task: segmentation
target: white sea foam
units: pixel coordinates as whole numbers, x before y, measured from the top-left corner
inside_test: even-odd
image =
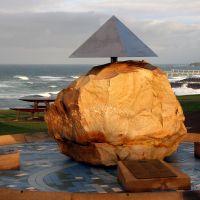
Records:
[[[185,84],[181,87],[177,88],[173,88],[173,90],[175,93],[175,95],[179,96],[183,95],[187,95],[200,94],[200,89],[195,89],[189,88],[188,89],[187,84]]]
[[[55,91],[53,92],[45,92],[37,94],[38,95],[44,97],[50,97],[55,94],[57,94],[61,91]]]
[[[192,78],[200,78],[200,75],[192,75]]]
[[[63,81],[70,82],[74,80],[76,78],[69,77],[71,78],[69,78],[62,76],[58,77],[54,76],[39,76],[40,79],[44,81]]]
[[[5,88],[12,87],[12,86],[2,83],[0,84],[0,88]]]
[[[16,78],[17,78],[21,80],[28,80],[30,79],[26,76],[17,75],[13,77]]]
[[[47,87],[54,88],[59,87],[55,85],[51,85]]]
[[[72,78],[66,78],[65,81],[70,82],[74,81],[76,79]]]
[[[53,76],[39,76],[40,79],[48,81],[54,81],[65,80],[66,78],[67,77],[61,76],[57,76],[59,77]]]
[[[186,76],[174,76],[176,77],[172,77],[168,78],[169,81],[173,83],[174,82],[180,81],[185,79],[189,77]]]
[[[51,94],[57,94],[61,91],[56,91],[54,92],[48,92]]]
[[[52,96],[48,93],[50,92],[45,92],[37,94],[37,95],[44,97],[48,97]]]
[[[31,82],[27,82],[27,83],[32,85],[33,84],[35,83]]]
[[[70,78],[76,79],[80,77],[81,76],[75,75],[69,77],[72,77]]]

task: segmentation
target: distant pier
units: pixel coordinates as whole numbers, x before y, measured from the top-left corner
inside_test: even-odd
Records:
[[[183,76],[187,76],[187,77],[195,75],[200,75],[200,70],[189,70],[177,69],[173,69],[169,71],[166,71],[166,72],[169,78],[170,77]]]

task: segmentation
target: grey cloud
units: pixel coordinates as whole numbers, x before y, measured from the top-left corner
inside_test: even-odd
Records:
[[[199,60],[200,32],[200,24],[184,24],[172,22],[160,22],[146,21],[140,22],[136,21],[132,21],[128,23],[130,28],[136,32],[148,45],[152,46],[159,56],[158,62],[171,63],[189,63],[195,60],[195,61]]]
[[[32,12],[40,10],[44,10],[49,8],[54,9],[52,8],[57,8],[55,7],[64,1],[62,0],[1,0],[0,3],[0,11],[5,12],[15,13],[18,12]]]
[[[121,15],[133,17],[137,17],[141,19],[161,19],[165,20],[170,18],[174,20],[175,21],[177,21],[176,17],[184,17],[188,16],[192,17],[190,21],[195,20],[195,16],[199,16],[200,10],[200,1],[198,0],[167,0],[163,1],[159,0],[150,0],[152,1],[146,0],[125,0],[127,1],[121,0],[110,0],[102,2],[92,1],[85,1],[85,4],[81,6],[82,10],[94,10],[98,12],[103,12],[101,11],[108,13],[116,13],[119,15]]]
[[[53,47],[60,48],[73,45],[75,41],[79,40],[85,37],[90,33],[99,27],[100,20],[99,16],[93,13],[39,13],[35,14],[31,13],[21,13],[19,14],[0,14],[0,46],[9,47],[21,47],[32,48],[49,47]]]
[[[190,20],[196,20],[196,17],[199,16],[200,10],[200,0],[167,0],[163,1],[157,0],[133,0],[101,0],[103,1],[89,0],[0,0],[0,11],[5,12],[11,13],[28,12],[62,12],[89,12],[93,11],[101,13],[105,13],[109,14],[114,13],[118,15],[127,16],[133,17],[133,16],[137,17],[141,19],[161,19],[165,20],[172,19],[175,21],[178,19],[181,20],[181,18],[190,17]]]
[[[56,13],[47,13],[26,13],[0,14],[0,63],[12,62],[13,63],[51,63],[80,62],[86,62],[85,60],[67,60],[67,57],[80,45],[95,31],[98,29],[101,24],[111,16],[103,14],[98,14],[93,12],[79,13],[60,12]],[[154,62],[167,63],[172,63],[189,62],[199,59],[200,33],[200,24],[187,24],[172,22],[162,22],[151,20],[146,21],[136,20],[132,18],[119,18],[137,35],[159,55],[159,57],[153,60]],[[87,62],[95,62],[92,59]]]

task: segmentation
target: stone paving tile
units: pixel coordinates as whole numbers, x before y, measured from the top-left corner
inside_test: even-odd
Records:
[[[114,187],[116,188],[110,188],[115,192],[121,192],[124,191],[120,188],[118,188]]]
[[[101,193],[112,192],[122,192],[123,190],[117,180],[117,171],[116,167],[96,167],[89,165],[75,162],[66,156],[59,153],[56,142],[39,142],[35,143],[18,144],[0,147],[0,151],[12,149],[13,150],[19,150],[21,155],[21,169],[12,171],[0,171],[0,187],[17,188],[31,190],[59,191],[78,192],[97,192]],[[166,161],[179,168],[191,177],[192,187],[193,190],[200,190],[200,159],[196,159],[193,154],[193,143],[182,143],[176,153],[166,159]]]
[[[76,180],[83,180],[83,177],[75,177]]]

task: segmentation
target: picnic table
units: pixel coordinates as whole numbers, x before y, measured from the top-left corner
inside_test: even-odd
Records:
[[[33,107],[35,109],[37,109],[41,107],[38,105],[42,103],[43,105],[41,106],[43,106],[47,109],[49,108],[50,102],[54,102],[56,100],[53,98],[21,98],[18,100],[20,100],[28,102],[33,102],[32,108]]]
[[[44,112],[49,108],[51,102],[53,102],[56,100],[53,98],[20,98],[19,100],[23,101],[30,102],[33,104],[29,106],[31,107],[12,108],[9,109],[17,111],[16,120],[19,120],[20,116],[20,113],[23,112],[27,112],[31,113],[31,119],[33,119],[35,113]]]

